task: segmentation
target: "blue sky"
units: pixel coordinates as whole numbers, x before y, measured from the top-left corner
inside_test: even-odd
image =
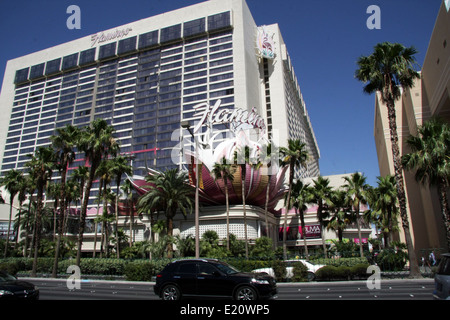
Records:
[[[260,0],[246,0],[257,25],[278,23],[292,60],[312,123],[321,153],[320,165],[321,175],[362,172],[367,176],[368,183],[375,186],[379,171],[373,134],[374,116],[374,96],[362,93],[363,84],[354,79],[357,58],[362,55],[369,55],[376,44],[383,41],[398,42],[406,46],[414,46],[419,52],[415,57],[421,66],[442,0],[282,0],[278,1]],[[2,82],[7,60],[21,56],[104,30],[168,11],[201,2],[197,0],[26,0],[8,1],[2,0],[0,4],[0,38],[2,42],[0,53],[0,74]],[[69,30],[66,26],[66,21],[69,16],[66,12],[67,7],[73,4],[81,8],[81,30]],[[381,29],[368,30],[366,22],[371,15],[365,12],[370,5],[377,5],[381,11]]]

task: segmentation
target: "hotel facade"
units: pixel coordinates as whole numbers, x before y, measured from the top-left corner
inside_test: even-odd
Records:
[[[50,136],[68,124],[80,127],[88,126],[95,119],[104,118],[115,130],[115,137],[121,144],[121,153],[132,155],[133,177],[145,177],[148,168],[162,171],[169,168],[186,167],[186,161],[179,143],[194,146],[190,132],[181,126],[187,121],[197,128],[195,136],[204,137],[210,128],[221,137],[213,147],[225,140],[233,124],[222,121],[202,123],[206,108],[216,107],[223,119],[239,108],[249,123],[252,114],[260,116],[258,134],[268,139],[272,137],[279,146],[287,146],[287,139],[301,139],[307,146],[309,157],[308,167],[296,173],[298,177],[319,176],[319,149],[287,48],[278,25],[257,26],[244,0],[211,0],[137,21],[11,60],[7,62],[0,99],[0,166],[2,176],[10,169],[24,170],[29,155],[39,147],[50,145]],[[224,238],[224,205],[200,209],[200,232],[212,229],[217,231],[220,238]],[[249,239],[261,237],[263,208],[250,205],[248,212]],[[91,192],[88,228],[83,249],[90,252],[94,232],[93,219],[97,213],[95,201],[98,190],[98,181]],[[232,232],[242,239],[242,205],[234,205],[232,209]],[[139,217],[134,241],[149,239],[149,217]],[[175,221],[176,232],[186,235],[193,227],[193,217]],[[276,241],[279,218],[270,214],[271,235]],[[5,231],[9,210],[5,204],[0,211],[0,223]],[[84,154],[79,154],[71,167],[75,168],[85,163]],[[126,231],[129,217],[121,217],[120,223]],[[6,202],[8,198],[3,191]]]

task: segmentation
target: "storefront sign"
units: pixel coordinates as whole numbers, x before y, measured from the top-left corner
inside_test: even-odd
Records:
[[[305,234],[307,239],[312,239],[321,238],[321,226],[317,224],[318,225],[306,225],[305,228]],[[303,238],[303,235],[301,225],[299,228],[299,231],[302,236],[301,238]]]
[[[132,31],[132,28],[125,28],[120,30],[118,29],[114,30],[116,31],[106,32],[102,32],[95,34],[91,36],[91,47],[92,47],[97,44],[116,39],[120,39],[128,35],[129,32]]]
[[[320,239],[321,237],[321,227],[318,223],[317,225],[306,225],[305,228],[305,233],[306,239]],[[304,239],[301,226],[297,226],[299,227],[287,227],[287,240],[295,240]],[[283,227],[279,227],[279,239],[282,240],[283,238]]]

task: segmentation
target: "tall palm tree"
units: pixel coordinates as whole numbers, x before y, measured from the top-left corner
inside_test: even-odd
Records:
[[[304,245],[305,254],[307,261],[309,258],[309,256],[306,235],[306,228],[304,218],[304,213],[307,209],[307,204],[313,202],[314,198],[312,189],[308,184],[304,184],[299,178],[294,184],[292,189],[291,198],[292,206],[298,209],[300,218],[300,222],[302,233]]]
[[[427,181],[430,186],[437,186],[438,195],[439,197],[442,217],[446,231],[447,245],[450,250],[450,219],[449,204],[447,196],[447,190],[449,185],[450,171],[450,125],[438,118],[432,118],[419,127],[417,136],[412,136],[407,139],[407,145],[411,148],[411,152],[402,157],[402,161],[405,168],[411,170],[416,169],[415,179],[425,184]]]
[[[120,195],[119,189],[123,174],[127,174],[132,175],[132,167],[128,163],[129,159],[124,156],[119,156],[112,159],[110,170],[115,178],[116,185],[115,212],[116,223],[115,234],[116,239],[118,239],[118,211],[119,193]],[[119,240],[116,243],[116,250],[117,258],[119,258],[120,256]]]
[[[272,164],[275,160],[277,165],[280,159],[279,158],[279,150],[277,146],[272,142],[270,142],[262,149],[263,151],[261,155],[261,161],[263,164],[267,163],[266,167],[267,173],[267,185],[266,189],[265,208],[265,220],[266,236],[270,237],[269,233],[268,216],[268,207],[270,191],[270,184],[272,175],[274,174]]]
[[[19,178],[17,182],[18,193],[19,207],[19,212],[17,216],[17,235],[18,235],[15,240],[14,248],[16,248],[20,235],[21,217],[22,212],[23,204],[27,198],[27,195],[30,190],[31,179],[30,179],[29,175],[25,176],[22,175],[22,178]],[[31,201],[31,194],[30,196],[30,203]]]
[[[300,139],[288,139],[288,147],[281,147],[280,151],[282,158],[282,165],[286,166],[287,164],[289,167],[289,187],[287,199],[286,204],[284,221],[283,236],[283,253],[284,259],[287,259],[287,248],[286,244],[287,236],[287,219],[292,189],[295,172],[296,169],[300,169],[301,167],[305,167],[308,160],[308,153],[305,142],[303,144]]]
[[[96,171],[102,160],[107,158],[108,154],[115,156],[119,150],[119,145],[113,136],[114,128],[108,124],[104,119],[96,119],[91,124],[91,126],[82,131],[78,147],[79,151],[84,151],[86,160],[90,163],[89,176],[87,180],[82,203],[80,217],[80,223],[78,241],[78,247],[76,261],[76,265],[80,267],[81,252],[85,227],[86,221],[86,216],[90,192],[95,177]]]
[[[127,212],[129,216],[129,224],[130,222],[129,229],[130,234],[129,239],[129,247],[131,248],[133,244],[134,240],[134,235],[133,231],[134,227],[134,219],[133,200],[132,185],[129,179],[126,179],[122,185],[120,187],[125,195],[125,202],[127,210]]]
[[[243,206],[244,230],[245,246],[245,250],[246,258],[248,258],[248,252],[249,254],[248,245],[247,220],[246,205],[246,180],[247,164],[250,163],[250,147],[246,145],[239,150],[236,150],[234,154],[234,163],[240,167],[242,184],[241,187],[241,194]]]
[[[228,186],[228,181],[232,182],[234,179],[234,173],[235,169],[232,165],[228,163],[224,156],[221,161],[222,162],[215,163],[212,172],[215,180],[222,180],[224,184],[225,188],[226,208],[226,214],[227,236],[227,250],[229,250],[229,209]]]
[[[410,266],[410,277],[417,278],[421,277],[417,259],[412,240],[406,203],[406,197],[402,173],[402,164],[399,150],[396,117],[395,103],[401,96],[401,88],[405,89],[413,87],[415,79],[420,77],[419,73],[413,68],[416,63],[414,56],[417,52],[414,47],[405,48],[402,44],[385,42],[376,45],[372,54],[368,56],[363,56],[358,59],[357,63],[360,67],[356,71],[355,75],[357,79],[365,83],[364,92],[369,93],[379,92],[383,103],[385,103],[387,107],[395,177],[397,185],[397,193],[399,201],[401,219],[408,251]]]
[[[61,239],[63,232],[63,228],[66,212],[66,202],[65,204],[66,196],[66,179],[68,167],[75,159],[75,146],[77,145],[80,135],[80,131],[78,128],[71,125],[66,125],[66,127],[56,129],[57,134],[50,137],[52,143],[52,147],[54,148],[58,163],[58,169],[61,175],[60,192],[58,196],[60,203],[60,207],[58,231],[58,235],[56,243],[55,254],[52,277],[56,278],[57,274],[59,254],[60,252]]]
[[[317,211],[317,215],[321,228],[321,234],[323,249],[325,257],[327,257],[327,251],[324,232],[324,227],[327,223],[326,220],[329,215],[329,210],[328,210],[331,205],[331,201],[333,189],[329,184],[330,180],[321,176],[320,175],[317,179],[313,180],[312,192],[314,201],[318,206]]]
[[[10,196],[10,210],[6,241],[4,251],[4,258],[6,258],[7,253],[9,245],[10,232],[11,226],[12,217],[13,205],[14,198],[19,191],[19,179],[23,179],[23,175],[21,171],[15,169],[11,169],[6,173],[4,177],[0,178],[0,185],[4,186],[7,191],[9,192]]]
[[[369,186],[366,182],[366,177],[362,174],[357,172],[348,177],[344,177],[344,180],[348,183],[344,187],[346,191],[349,198],[349,203],[351,204],[356,222],[358,231],[360,253],[361,258],[364,256],[363,251],[361,229],[361,225],[360,208],[361,204],[366,204],[367,202]]]
[[[31,275],[36,276],[38,252],[40,247],[41,231],[43,211],[43,197],[46,186],[51,177],[55,162],[55,155],[53,149],[50,147],[39,147],[31,156],[31,160],[26,163],[26,166],[30,169],[30,174],[36,183],[37,195],[37,201],[36,216],[34,230],[34,257]]]
[[[191,213],[193,208],[193,201],[192,197],[193,193],[193,189],[189,184],[188,175],[184,172],[179,172],[178,168],[158,173],[148,175],[145,179],[151,186],[148,192],[141,196],[138,201],[138,206],[141,212],[150,212],[156,209],[164,211],[166,217],[167,229],[167,234],[169,237],[173,237],[173,220],[178,210],[185,216],[189,213]],[[169,259],[173,257],[173,250],[172,241],[169,241],[167,249]]]

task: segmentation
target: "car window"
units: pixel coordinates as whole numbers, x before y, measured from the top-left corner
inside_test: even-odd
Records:
[[[213,275],[217,270],[212,265],[205,263],[199,263],[199,274],[202,275]]]
[[[226,274],[231,274],[238,273],[239,271],[233,267],[227,264],[223,263],[219,263],[215,264],[218,269],[219,269]]]
[[[196,269],[196,264],[194,263],[184,263],[179,265],[178,273],[189,274],[196,274],[197,270]]]
[[[450,258],[448,257],[443,257],[439,265],[437,273],[441,275],[450,275]]]
[[[3,272],[0,272],[0,282],[14,281],[17,279],[11,275],[8,274]]]

